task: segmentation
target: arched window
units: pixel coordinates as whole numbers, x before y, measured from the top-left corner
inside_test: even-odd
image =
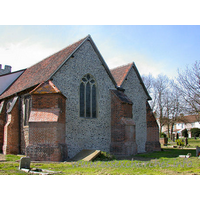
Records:
[[[97,106],[96,100],[97,102],[96,95],[96,82],[92,75],[88,74],[81,79],[80,90],[80,117],[92,118],[96,118],[97,116],[96,108]]]

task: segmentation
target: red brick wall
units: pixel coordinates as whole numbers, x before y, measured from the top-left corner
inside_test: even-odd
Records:
[[[157,122],[150,106],[148,102],[146,104],[147,113],[146,111],[147,115],[146,114],[147,121],[147,140],[145,146],[146,151],[160,151],[161,149],[159,139],[159,128]]]
[[[55,94],[36,94],[32,95],[32,107],[35,108],[57,108],[62,106],[63,105],[62,103],[62,99],[63,99],[61,94],[57,94],[53,93]]]
[[[137,147],[135,139],[135,126],[132,124],[126,124],[126,120],[128,120],[133,123],[132,118],[132,104],[125,103],[118,98],[115,93],[112,92],[112,89],[111,91],[111,145],[110,150],[112,154],[119,155],[131,155],[136,154],[137,150]]]
[[[4,128],[6,121],[6,115],[5,111],[6,113],[5,104],[4,102],[3,105],[0,115],[0,153],[4,152],[3,151],[3,147],[4,133]]]
[[[19,101],[18,99],[14,106],[11,112],[9,114],[8,112],[7,121],[4,127],[4,138],[3,153],[6,154],[18,154],[19,152]]]
[[[36,160],[57,161],[62,161],[66,159],[67,155],[67,147],[65,143],[65,104],[66,100],[63,95],[54,93],[55,94],[32,94],[32,110],[36,109],[40,110],[45,108],[51,112],[55,109],[59,109],[59,116],[57,121],[52,121],[52,123],[50,118],[49,122],[39,121],[41,122],[35,121],[29,121],[29,144],[26,149],[26,155],[30,156],[32,160]]]

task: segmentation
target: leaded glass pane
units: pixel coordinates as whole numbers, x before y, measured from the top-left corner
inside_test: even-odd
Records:
[[[88,73],[87,77],[88,81],[90,79],[90,75]]]
[[[85,111],[84,106],[84,89],[85,91],[84,85],[85,84],[81,83],[80,88],[80,117],[84,117],[84,109]]]
[[[94,84],[92,87],[92,117],[95,118],[96,118],[96,87]]]
[[[90,117],[90,92],[91,94],[90,87],[90,83],[88,82],[86,86],[86,117]]]
[[[82,81],[87,82],[86,78],[83,78]]]

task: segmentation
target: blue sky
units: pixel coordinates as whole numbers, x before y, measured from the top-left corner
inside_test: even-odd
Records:
[[[6,26],[2,25],[0,28],[0,64],[4,65],[6,64],[11,65],[13,71],[29,67],[46,57],[90,34],[109,67],[111,69],[134,61],[141,75],[151,73],[155,76],[161,73],[174,78],[177,74],[177,69],[183,69],[187,66],[191,66],[196,60],[200,60],[199,54],[200,52],[200,26],[186,25],[180,26],[154,25],[156,26],[148,25],[147,26],[141,25],[76,25],[50,26],[52,25],[40,26]]]

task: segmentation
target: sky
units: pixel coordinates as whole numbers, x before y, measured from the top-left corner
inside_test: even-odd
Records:
[[[11,25],[0,25],[0,63],[4,69],[4,65],[12,65],[12,71],[15,71],[29,67],[60,50],[90,34],[92,38],[104,59],[110,69],[133,62],[135,63],[141,75],[147,75],[150,73],[155,77],[159,74],[167,75],[171,78],[177,77],[177,69],[184,69],[188,66],[191,67],[195,62],[200,60],[200,25]]]

